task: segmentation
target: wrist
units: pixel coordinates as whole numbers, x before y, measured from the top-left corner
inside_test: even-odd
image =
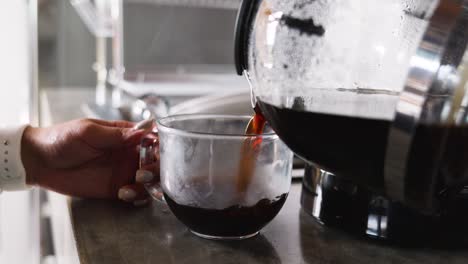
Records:
[[[38,185],[41,175],[40,148],[37,142],[38,135],[40,128],[36,128],[29,126],[24,130],[21,142],[21,157],[26,174],[26,184],[32,186]]]

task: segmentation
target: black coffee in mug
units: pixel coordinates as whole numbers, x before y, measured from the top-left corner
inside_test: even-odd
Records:
[[[222,209],[217,209],[197,207],[192,205],[184,205],[178,203],[168,195],[164,194],[165,199],[171,210],[178,219],[193,231],[205,235],[220,237],[240,237],[254,234],[272,220],[279,212],[286,200],[287,194],[285,193],[272,200],[268,199],[263,199],[251,206],[235,205]]]

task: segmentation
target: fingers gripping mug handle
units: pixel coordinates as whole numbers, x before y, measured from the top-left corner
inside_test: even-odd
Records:
[[[139,168],[142,169],[151,171],[155,176],[159,175],[159,138],[156,126],[154,124],[150,131],[142,140],[140,145],[140,149]],[[161,202],[165,202],[165,201],[159,178],[155,178],[154,182],[144,184],[145,187],[149,194],[155,199]]]

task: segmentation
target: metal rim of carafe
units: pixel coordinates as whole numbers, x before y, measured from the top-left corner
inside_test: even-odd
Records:
[[[403,202],[409,206],[421,209],[428,209],[432,207],[434,201],[425,201],[423,205],[413,201],[407,201],[405,194],[412,191],[404,184],[411,175],[406,175],[409,156],[417,125],[423,122],[436,122],[440,123],[451,122],[453,111],[457,112],[467,100],[466,95],[466,76],[468,72],[468,52],[466,44],[468,40],[468,0],[461,1],[451,0],[441,0],[438,6],[429,21],[429,25],[416,52],[411,59],[411,64],[406,82],[397,104],[395,117],[389,132],[384,172],[386,194],[392,199]],[[435,96],[444,97],[438,100],[442,105],[430,105],[431,100]],[[431,177],[434,183],[437,171],[424,177]],[[431,193],[435,192],[433,185],[431,190],[426,190]]]

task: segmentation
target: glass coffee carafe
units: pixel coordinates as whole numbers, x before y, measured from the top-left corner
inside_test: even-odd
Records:
[[[309,1],[254,0],[243,2],[239,11],[236,32],[236,63],[238,73],[246,76],[251,85],[253,102],[283,141],[299,156],[308,161],[315,169],[382,197],[391,202],[397,202],[410,210],[426,216],[439,216],[445,208],[450,207],[468,184],[468,128],[465,110],[468,99],[465,88],[468,75],[467,41],[468,37],[468,1],[446,0],[364,0],[360,1],[340,0]]]

